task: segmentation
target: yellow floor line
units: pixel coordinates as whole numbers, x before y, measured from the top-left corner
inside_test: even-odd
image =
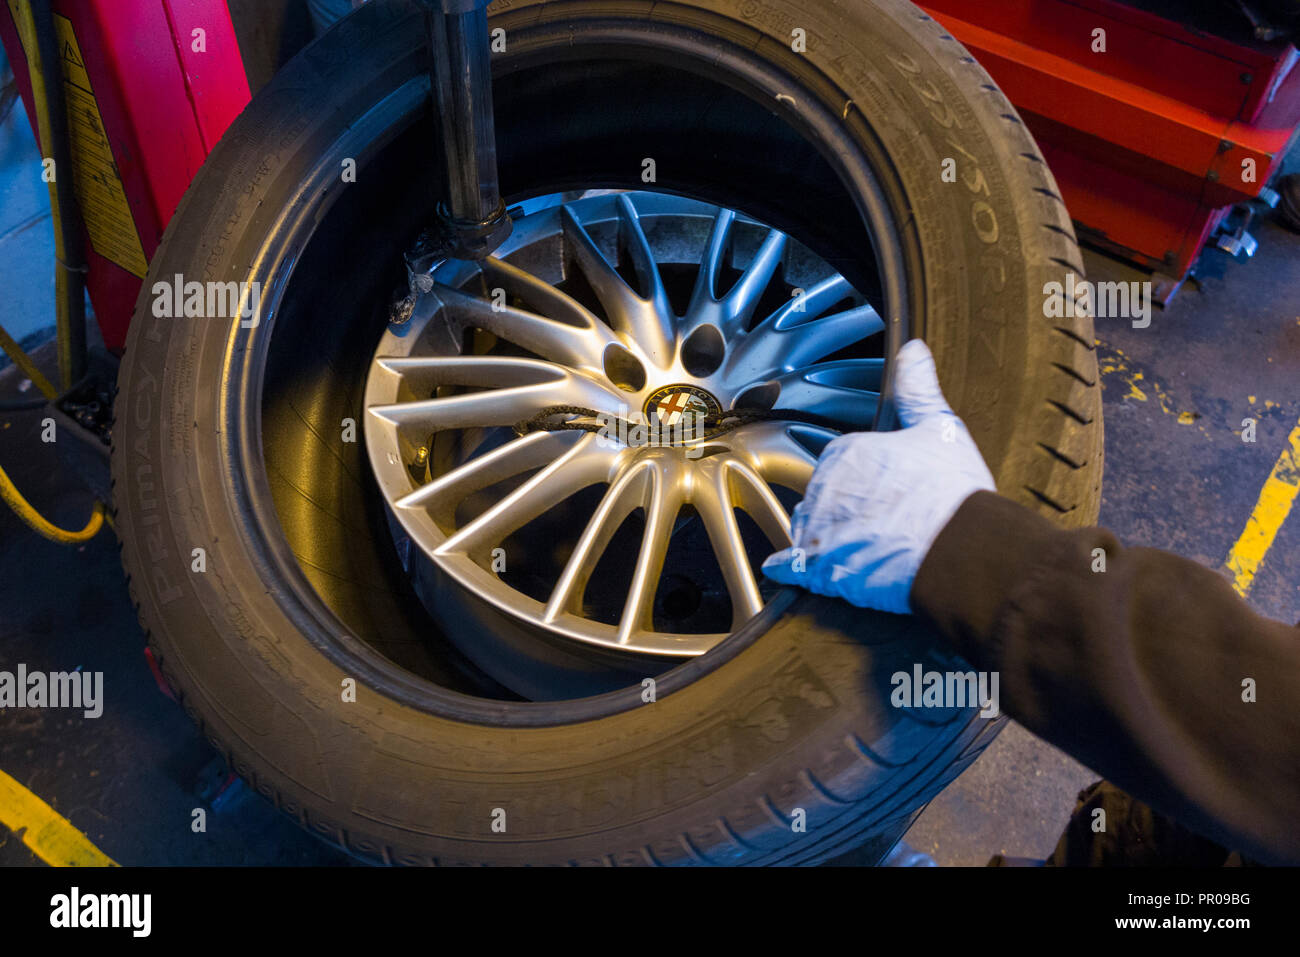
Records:
[[[1234,589],[1243,597],[1248,593],[1258,569],[1290,511],[1300,489],[1300,423],[1289,436],[1287,445],[1262,488],[1252,514],[1225,562],[1225,566],[1232,575]]]
[[[101,851],[84,835],[46,803],[10,776],[0,770],[0,823],[20,836],[24,844],[37,856],[52,866],[119,866]]]

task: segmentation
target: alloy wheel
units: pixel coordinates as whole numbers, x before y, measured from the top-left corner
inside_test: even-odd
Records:
[[[839,432],[871,428],[878,417],[887,351],[886,323],[849,282],[796,240],[732,210],[667,194],[604,192],[530,202],[507,243],[482,265],[446,260],[424,275],[410,320],[389,327],[376,350],[364,394],[368,454],[409,564],[424,564],[442,584],[425,602],[436,619],[456,619],[456,593],[494,608],[532,634],[590,649],[681,658],[703,654],[760,610],[773,591],[757,570],[764,555],[789,544],[789,512],[807,486],[821,448]]]

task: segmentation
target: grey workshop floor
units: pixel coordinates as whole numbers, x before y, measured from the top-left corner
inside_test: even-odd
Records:
[[[41,710],[0,714],[0,768],[55,808],[110,856],[123,864],[348,864],[228,778],[214,754],[179,709],[159,692],[150,674],[110,534],[75,549],[44,542],[0,508],[0,662],[25,662],[35,670],[101,670],[120,704],[92,723]],[[1102,520],[1130,544],[1158,545],[1219,568],[1237,539],[1300,414],[1300,236],[1268,224],[1255,231],[1261,245],[1255,260],[1237,263],[1216,252],[1203,256],[1201,289],[1190,286],[1143,331],[1115,319],[1098,323],[1105,398],[1107,469]],[[907,840],[942,864],[983,865],[996,852],[1041,858],[1051,850],[1080,788],[1095,778],[1091,772],[1012,723],[979,760],[923,813]],[[5,321],[23,338],[39,339],[52,314],[49,223],[26,122],[19,111],[0,131],[0,280],[6,291]],[[39,413],[0,415],[0,460],[36,506],[65,527],[84,522],[90,501],[39,440]],[[1286,621],[1300,620],[1300,518],[1293,517],[1281,529],[1249,597],[1260,611]],[[0,866],[36,861],[16,836],[0,826]],[[0,397],[18,396],[22,379],[12,367],[0,373]],[[1110,260],[1088,254],[1089,276],[1124,272]],[[195,835],[189,827],[193,807],[210,808],[207,834]],[[1244,445],[1238,434],[1244,417],[1258,419],[1258,442]]]

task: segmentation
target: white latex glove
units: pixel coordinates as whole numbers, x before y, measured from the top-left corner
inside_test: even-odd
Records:
[[[792,514],[792,546],[767,558],[762,571],[775,581],[798,586],[864,607],[904,614],[912,612],[909,597],[914,578],[935,539],[967,497],[979,490],[994,490],[996,483],[963,422],[950,410],[940,388],[932,354],[922,340],[910,340],[900,350],[895,361],[895,403],[902,428],[898,431],[853,433],[836,438],[826,446],[803,499]]]

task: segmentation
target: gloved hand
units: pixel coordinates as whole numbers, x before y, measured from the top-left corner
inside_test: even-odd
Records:
[[[776,582],[801,586],[819,594],[842,598],[858,606],[903,614],[912,612],[909,599],[912,583],[931,545],[965,499],[978,490],[994,490],[994,480],[963,422],[951,411],[941,391],[932,354],[922,340],[910,340],[898,351],[895,368],[895,402],[902,428],[898,431],[854,433],[836,438],[826,446],[803,499],[792,514],[792,546],[765,560],[762,571]]]

